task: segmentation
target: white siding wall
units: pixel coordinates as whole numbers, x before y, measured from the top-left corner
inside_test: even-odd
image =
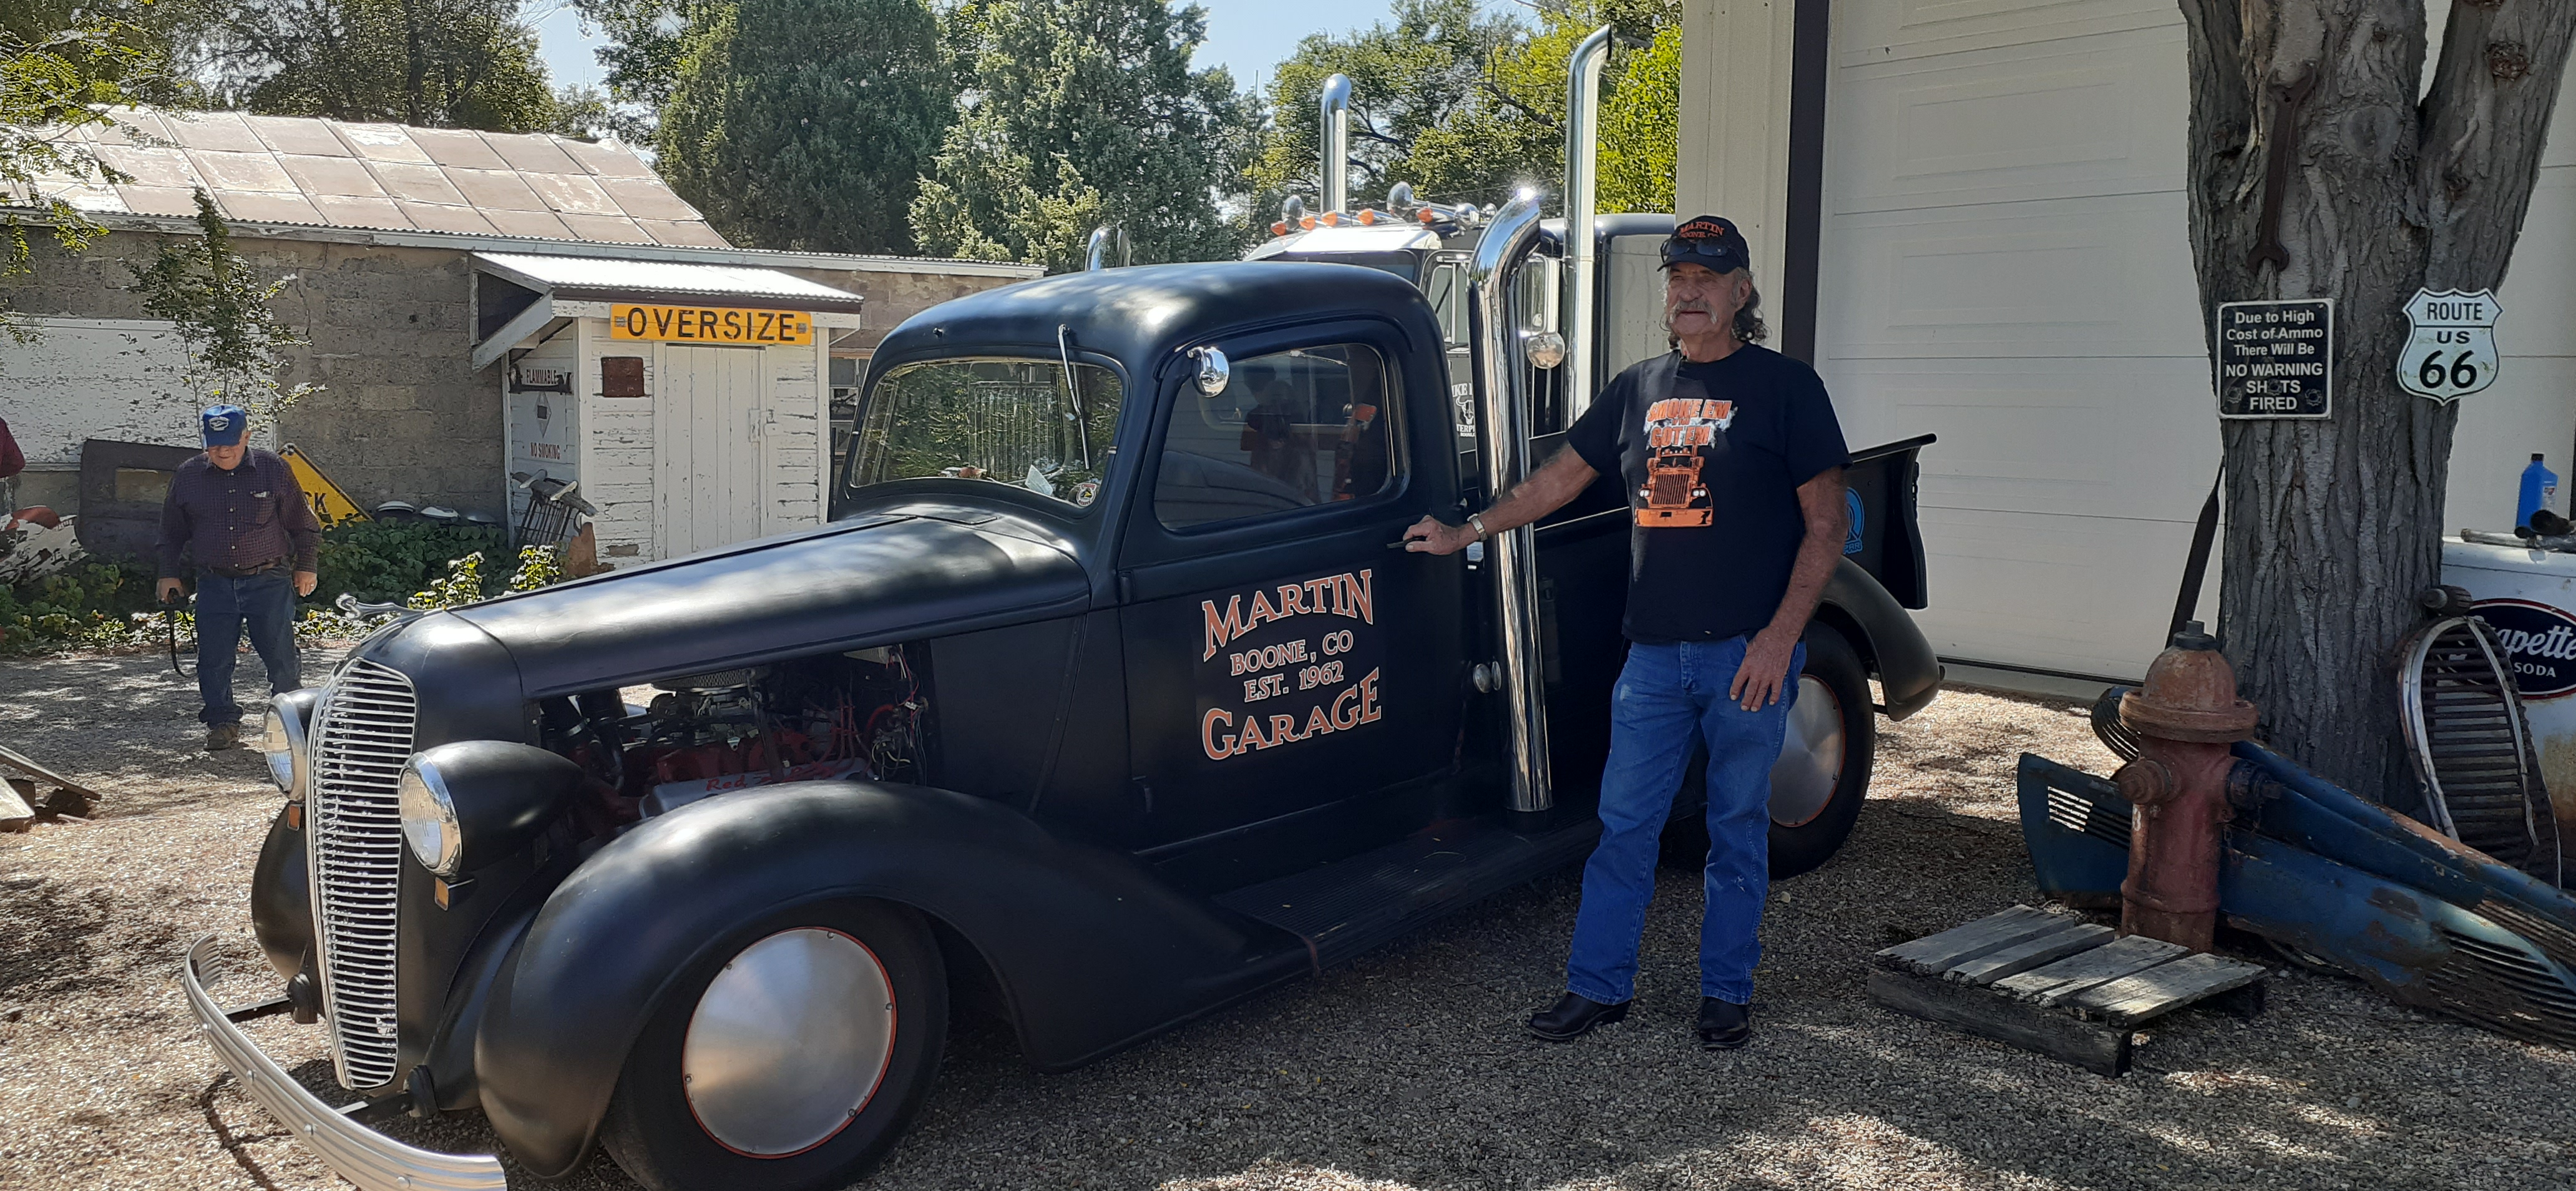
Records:
[[[185,385],[186,350],[164,320],[84,319],[37,316],[27,319],[44,337],[26,346],[0,337],[0,409],[31,470],[77,470],[82,442],[89,439],[190,446],[197,444],[196,414],[203,403]],[[273,426],[255,426],[254,444],[274,448]]]
[[[820,437],[827,426],[825,345],[831,332],[818,330],[814,347],[763,349],[768,373],[764,434],[766,532],[775,533],[819,525],[823,518],[823,454],[827,440]]]
[[[571,374],[573,393],[510,392],[510,363],[495,369],[504,393],[505,439],[505,475],[581,481],[582,384],[576,322],[530,350],[515,365],[522,369],[563,369]],[[511,525],[520,524],[530,495],[514,479],[508,492]]]
[[[605,319],[583,318],[580,323],[582,371],[576,383],[585,396],[582,474],[586,496],[598,510],[594,531],[601,559],[620,565],[660,558],[653,496],[655,418],[653,392],[660,374],[658,354],[653,343],[611,342]],[[630,398],[601,397],[601,359],[608,356],[640,356],[645,360],[645,397]]]

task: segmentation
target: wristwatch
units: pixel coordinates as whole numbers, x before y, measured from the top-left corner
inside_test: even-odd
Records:
[[[1481,541],[1488,537],[1489,533],[1481,519],[1481,513],[1470,514],[1466,522],[1475,532],[1477,540]]]

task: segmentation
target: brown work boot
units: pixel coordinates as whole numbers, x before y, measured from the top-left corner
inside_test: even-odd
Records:
[[[236,722],[222,722],[208,725],[204,748],[211,753],[240,747],[240,724]]]

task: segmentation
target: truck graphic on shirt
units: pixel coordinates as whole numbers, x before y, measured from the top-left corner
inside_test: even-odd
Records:
[[[1718,433],[1732,423],[1732,401],[1686,398],[1661,400],[1649,408],[1646,423],[1649,451],[1646,480],[1638,491],[1637,524],[1649,527],[1706,527],[1713,522],[1713,504],[1701,473],[1718,443]]]

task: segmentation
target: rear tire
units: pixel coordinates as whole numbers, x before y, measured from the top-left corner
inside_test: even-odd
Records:
[[[1773,880],[1796,876],[1820,866],[1840,849],[1853,827],[1868,786],[1874,756],[1875,716],[1864,665],[1838,629],[1812,621],[1804,637],[1806,659],[1781,758],[1773,770],[1768,872]],[[1709,845],[1705,814],[1706,753],[1701,748],[1688,766],[1662,839],[1661,860],[1672,867],[1697,868],[1705,863]]]
[[[1864,665],[1840,632],[1829,625],[1812,623],[1805,634],[1807,653],[1801,687],[1780,762],[1774,766],[1769,868],[1773,880],[1795,876],[1821,866],[1841,848],[1853,828],[1868,788],[1874,757],[1876,719]]]
[[[922,1106],[939,1064],[947,1032],[948,993],[941,955],[927,924],[907,909],[884,902],[854,901],[803,906],[773,914],[730,934],[681,976],[635,1042],[602,1126],[602,1143],[624,1171],[655,1191],[705,1191],[756,1186],[768,1191],[830,1191],[862,1178],[887,1152]]]

